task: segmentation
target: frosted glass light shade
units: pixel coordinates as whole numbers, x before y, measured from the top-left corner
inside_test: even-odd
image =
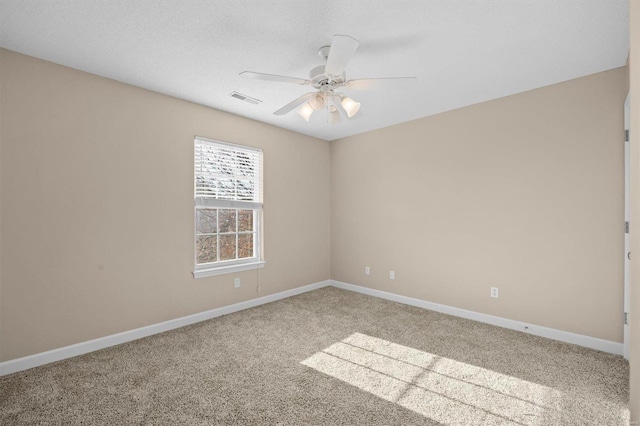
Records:
[[[330,124],[334,124],[338,123],[341,119],[341,117],[340,113],[335,106],[331,106],[330,110],[329,111],[328,118],[327,122]]]
[[[297,112],[298,112],[300,116],[306,120],[304,121],[309,121],[310,117],[314,111],[314,110],[308,102],[307,102],[299,108]]]
[[[352,117],[359,111],[361,104],[347,97],[344,97],[341,102],[342,106],[350,119]]]
[[[317,93],[316,95],[309,100],[308,104],[315,110],[319,110],[323,109],[326,105],[326,97],[321,93]]]

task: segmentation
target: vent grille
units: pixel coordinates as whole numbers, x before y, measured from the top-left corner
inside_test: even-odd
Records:
[[[230,96],[243,101],[256,105],[260,104],[262,101],[258,99],[250,97],[241,93],[234,91],[230,93]]]

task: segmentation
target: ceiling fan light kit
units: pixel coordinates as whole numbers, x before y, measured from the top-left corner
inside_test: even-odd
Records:
[[[306,102],[303,106],[298,109],[298,113],[304,120],[308,122],[314,110],[310,104]]]
[[[321,92],[317,92],[316,95],[309,100],[308,104],[316,111],[321,110],[326,106],[326,95]]]
[[[348,97],[342,97],[341,104],[346,112],[348,117],[348,118],[352,118],[359,111],[361,104]]]
[[[284,115],[296,109],[299,115],[308,122],[314,111],[327,110],[328,116],[327,123],[332,124],[339,123],[342,114],[349,119],[353,118],[359,111],[361,104],[335,90],[342,88],[350,90],[370,90],[383,88],[398,89],[414,85],[416,81],[415,77],[383,78],[376,78],[353,80],[347,80],[345,70],[347,64],[353,56],[359,45],[358,41],[348,35],[334,35],[331,46],[324,46],[319,49],[318,53],[325,62],[325,66],[319,66],[312,69],[308,80],[292,77],[246,71],[240,73],[241,76],[254,79],[306,85],[313,87],[316,91],[304,94],[278,110],[273,115]]]
[[[340,113],[337,108],[333,105],[329,108],[328,120],[326,121],[330,124],[335,124],[341,121],[341,117]]]

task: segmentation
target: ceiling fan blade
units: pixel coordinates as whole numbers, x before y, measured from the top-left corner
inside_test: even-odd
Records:
[[[275,115],[284,115],[292,111],[298,107],[306,102],[314,96],[315,96],[317,92],[311,92],[301,96],[273,113]]]
[[[351,90],[365,90],[388,89],[394,90],[403,89],[414,86],[418,80],[414,77],[400,77],[396,78],[376,78],[364,79],[350,80],[345,83],[346,87]]]
[[[278,82],[291,83],[302,85],[307,85],[311,83],[310,80],[303,79],[292,77],[277,75],[262,73],[247,71],[245,71],[238,74],[243,77],[260,80],[274,81]]]
[[[328,56],[325,68],[325,74],[328,76],[338,77],[343,73],[347,64],[354,54],[359,45],[359,42],[351,37],[346,35],[334,35]]]

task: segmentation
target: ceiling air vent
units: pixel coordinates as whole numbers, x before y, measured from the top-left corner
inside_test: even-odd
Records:
[[[230,95],[230,96],[243,101],[256,105],[262,102],[261,100],[254,98],[248,96],[235,91],[233,91]]]

